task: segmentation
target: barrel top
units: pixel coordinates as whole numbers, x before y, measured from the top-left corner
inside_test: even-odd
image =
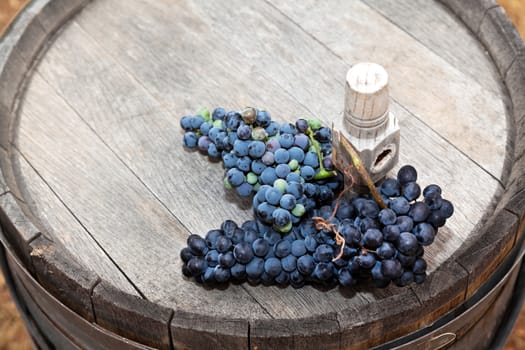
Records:
[[[7,238],[37,276],[53,263],[64,276],[82,275],[78,282],[92,306],[81,309],[104,327],[132,338],[143,317],[171,330],[164,336],[177,345],[198,347],[211,342],[223,347],[270,344],[306,347],[315,335],[329,347],[368,347],[404,334],[433,321],[471,295],[512,248],[523,213],[523,143],[525,100],[518,92],[525,84],[522,42],[497,28],[510,25],[490,0],[466,9],[456,1],[393,0],[331,1],[240,1],[216,2],[200,1],[34,0],[1,44],[3,76],[19,77],[0,91],[2,112],[0,198]],[[379,62],[388,72],[391,111],[398,117],[401,130],[400,161],[394,172],[405,163],[417,167],[421,186],[438,183],[457,211],[440,231],[434,244],[425,249],[430,275],[425,284],[404,288],[374,289],[367,287],[325,289],[308,285],[300,289],[231,284],[224,288],[205,288],[182,276],[179,253],[191,233],[203,235],[228,218],[240,223],[253,218],[251,201],[243,201],[222,187],[223,166],[182,147],[179,118],[204,106],[240,109],[247,105],[266,109],[276,121],[293,121],[302,116],[318,117],[329,125],[343,114],[345,73],[355,62]],[[121,320],[124,309],[134,315],[127,324]],[[501,34],[510,47],[499,48]],[[61,295],[65,304],[75,295]],[[194,334],[209,334],[200,340]]]

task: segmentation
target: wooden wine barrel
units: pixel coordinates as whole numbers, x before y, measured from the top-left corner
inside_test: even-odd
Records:
[[[521,263],[525,204],[525,51],[523,43],[496,0],[404,0],[262,1],[34,0],[21,14],[0,43],[0,195],[3,253],[6,273],[36,343],[42,348],[285,349],[448,348],[488,348],[512,296]],[[296,289],[236,284],[221,288],[206,288],[182,276],[179,253],[190,233],[204,234],[227,218],[241,222],[252,217],[252,208],[222,188],[222,165],[182,147],[179,118],[204,106],[240,109],[247,105],[267,109],[277,121],[292,121],[303,115],[319,117],[328,124],[342,116],[345,72],[359,60],[381,63],[390,74],[391,109],[401,123],[400,166],[409,162],[419,170],[419,184],[439,183],[446,197],[455,204],[455,214],[439,232],[434,244],[425,250],[430,269],[427,281],[420,285],[375,289],[369,286],[325,289],[313,286]]]

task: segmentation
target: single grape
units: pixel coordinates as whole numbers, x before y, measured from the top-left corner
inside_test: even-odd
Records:
[[[245,242],[241,242],[234,247],[233,253],[235,258],[239,263],[243,264],[247,264],[254,258],[254,254],[252,248],[250,244]]]
[[[446,219],[450,218],[453,214],[454,213],[454,209],[453,204],[449,201],[445,199],[442,199],[441,206],[439,209],[440,214]]]
[[[281,263],[281,261],[277,258],[273,257],[266,260],[265,259],[264,266],[264,271],[271,276],[276,276],[280,274],[282,270]]]
[[[209,267],[214,267],[218,264],[219,254],[220,254],[217,250],[213,249],[214,250],[209,250],[205,257]]]
[[[192,131],[192,129],[193,129],[191,124],[192,116],[186,115],[181,118],[180,123],[181,128],[185,130],[186,131]]]
[[[296,204],[296,197],[290,194],[283,194],[281,198],[279,203],[280,207],[289,211],[293,210]]]
[[[389,201],[389,207],[398,215],[404,215],[408,213],[410,209],[410,205],[408,201],[405,197],[397,197]]]
[[[202,257],[198,256],[200,257],[195,257],[189,260],[187,264],[188,269],[192,275],[193,276],[197,276],[203,274],[206,270],[208,266],[206,260]]]
[[[389,279],[395,279],[401,276],[403,272],[403,268],[400,262],[396,259],[387,259],[382,261],[381,271],[384,276]]]
[[[414,233],[416,236],[421,245],[426,246],[430,245],[434,240],[436,232],[432,225],[428,223],[419,223],[414,229]]]
[[[283,285],[287,285],[290,281],[290,275],[289,273],[285,271],[281,271],[281,273],[277,276],[275,278],[275,282],[278,284]]]
[[[291,123],[285,123],[281,126],[280,131],[281,133],[286,134],[284,133],[295,135],[297,131],[295,125]]]
[[[291,170],[288,164],[278,164],[276,168],[275,167],[275,172],[278,178],[286,179],[284,178],[286,178],[289,173],[290,175]]]
[[[357,281],[352,275],[349,269],[347,268],[343,268],[339,270],[338,275],[338,280],[341,285],[345,287],[354,286],[357,282]]]
[[[197,147],[198,145],[199,150],[206,152],[207,152],[209,146],[212,142],[212,140],[207,136],[201,136],[200,138],[199,136]]]
[[[298,133],[300,134],[296,134],[294,138],[294,145],[298,147],[291,147],[294,148],[298,148],[304,151],[308,150],[310,145],[310,141],[307,135],[306,135],[302,133]]]
[[[203,238],[198,235],[193,234],[187,237],[187,244],[190,249],[192,254],[196,256],[204,256],[208,251],[208,247],[206,242]]]
[[[378,218],[381,223],[382,224],[386,226],[387,225],[392,225],[396,223],[397,217],[396,213],[391,209],[385,208],[387,209],[382,209],[379,213]]]
[[[301,177],[302,177],[306,180],[311,180],[314,178],[315,174],[315,170],[310,166],[305,165],[300,168]]]
[[[258,238],[252,243],[252,247],[255,255],[261,257],[265,257],[268,252],[270,248],[270,246],[268,242],[263,238]]]
[[[237,280],[244,280],[246,277],[246,265],[238,263],[236,263],[231,267],[230,272],[232,277]]]
[[[376,260],[373,254],[367,253],[363,253],[363,252],[357,257],[357,261],[359,265],[359,266],[365,269],[370,269],[375,265],[376,261]]]
[[[417,172],[415,168],[409,165],[404,165],[406,166],[401,167],[398,172],[397,174],[397,178],[400,184],[403,185],[410,182],[416,182],[417,180]]]
[[[231,251],[227,251],[229,252],[219,254],[218,257],[218,263],[223,267],[227,268],[231,268],[236,262],[232,252]]]
[[[304,165],[309,166],[315,169],[319,167],[319,159],[317,153],[309,151],[309,152],[306,153],[303,162]]]
[[[381,231],[378,229],[372,228],[367,230],[363,236],[363,240],[366,247],[372,249],[374,249],[380,246],[383,242],[383,235]]]
[[[291,213],[287,210],[282,208],[278,208],[273,212],[272,216],[274,220],[274,224],[279,227],[284,227],[288,225],[290,223],[291,219]]]
[[[417,183],[413,182],[409,182],[404,185],[402,191],[403,195],[408,201],[412,201],[417,199],[421,195],[421,191],[420,187]]]
[[[275,206],[278,205],[281,199],[283,194],[282,193],[278,188],[272,187],[268,189],[267,189],[265,193],[265,200],[270,204]]]
[[[416,274],[423,274],[425,273],[427,268],[427,264],[425,260],[420,258],[419,258],[417,259],[416,259],[412,268],[413,273]]]
[[[285,257],[291,253],[291,242],[282,239],[275,243],[274,251],[275,249],[275,256],[280,258],[284,258]]]
[[[313,276],[314,276],[321,281],[326,281],[330,279],[333,275],[332,265],[329,263],[323,262],[319,262],[315,267],[313,272]]]
[[[185,133],[183,139],[183,145],[186,147],[191,148],[195,148],[197,147],[198,139],[198,135],[191,131],[189,131]]]
[[[283,270],[287,272],[291,272],[296,269],[297,259],[294,255],[291,254],[281,259],[281,263],[282,269]]]
[[[426,186],[423,191],[423,196],[426,197],[432,194],[432,193],[436,193],[440,195],[442,194],[442,190],[441,187],[435,184],[431,184],[431,185]]]
[[[212,119],[213,121],[218,120],[223,120],[226,114],[226,113],[225,109],[221,107],[216,107],[212,113]]]
[[[259,239],[259,234],[256,230],[256,228],[246,227],[247,228],[243,228],[244,235],[243,235],[242,239],[237,242],[235,242],[235,244],[239,243],[241,241],[252,244],[252,243],[258,239]]]
[[[299,163],[301,163],[304,161],[305,155],[304,151],[298,147],[294,147],[296,146],[292,147],[288,150],[288,151],[290,159],[294,159],[295,160]]]
[[[242,156],[237,159],[237,169],[238,169],[246,173],[250,171],[252,162],[252,159],[248,156]]]
[[[330,262],[334,257],[334,250],[331,245],[325,244],[320,244],[316,249],[314,254],[314,258],[321,262]]]
[[[276,150],[274,154],[274,161],[278,164],[283,164],[287,163],[290,159],[290,155],[288,150],[281,148],[277,150]]]
[[[414,222],[411,217],[407,216],[398,216],[397,221],[396,219],[396,224],[401,232],[411,232],[414,226]]]
[[[413,271],[404,270],[400,277],[394,280],[394,282],[397,286],[401,287],[406,286],[410,284],[414,281],[414,274],[411,272]]]
[[[401,191],[401,186],[397,179],[387,178],[382,182],[381,187],[381,192],[385,195],[389,197],[399,196]]]
[[[241,140],[249,140],[251,136],[252,128],[248,125],[241,125],[237,130],[237,138]]]
[[[279,142],[282,148],[287,149],[293,146],[295,141],[294,136],[293,134],[285,133],[286,134],[281,134],[279,138]]]
[[[262,184],[270,185],[274,185],[273,184],[277,178],[275,171],[275,168],[271,167],[266,167],[260,175],[259,178]]]
[[[415,255],[418,247],[418,241],[415,235],[409,232],[402,232],[399,237],[397,244],[397,247],[400,252],[406,255],[411,256]]]
[[[183,262],[186,263],[192,258],[194,257],[194,255],[189,247],[184,247],[180,252],[180,256]]]
[[[408,214],[414,221],[415,222],[424,222],[430,214],[430,210],[428,206],[428,205],[423,202],[417,202],[413,204],[412,204],[410,210]]]
[[[393,258],[396,252],[396,250],[392,243],[387,242],[384,242],[377,248],[376,252],[377,256],[383,260]]]
[[[266,127],[270,125],[271,120],[271,116],[270,115],[267,111],[263,110],[258,110],[257,113],[256,120],[256,124],[262,127]]]
[[[261,141],[253,141],[249,143],[248,148],[248,155],[253,158],[260,158],[264,155],[266,151],[266,147],[264,143]]]
[[[255,211],[258,218],[262,220],[264,222],[269,224],[273,223],[273,213],[276,209],[276,207],[272,205],[267,202],[263,202],[257,207]]]

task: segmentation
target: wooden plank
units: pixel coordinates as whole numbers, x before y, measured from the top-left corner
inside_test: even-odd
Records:
[[[46,41],[63,22],[75,14],[75,13],[90,0],[76,0],[72,1],[64,0],[35,0],[28,5],[13,24],[6,36],[2,38],[2,44],[3,50],[0,51],[0,111],[3,116],[10,116],[17,95],[26,72],[32,64],[35,57]],[[11,118],[0,118],[0,145],[7,150]]]
[[[459,264],[469,272],[467,298],[473,295],[478,288],[486,281],[504,259],[515,243],[519,223],[517,216],[505,210],[501,210],[492,217],[489,222],[480,227],[481,234],[472,236],[465,243],[465,249],[460,249],[459,256],[455,259]]]
[[[506,320],[504,318],[508,311],[509,303],[513,296],[515,283],[519,273],[519,269],[515,269],[506,284],[500,287],[502,289],[497,296],[496,300],[474,326],[472,329],[455,343],[450,349],[455,350],[460,350],[468,348],[477,349],[489,349],[494,346],[492,342],[493,342],[500,325]]]
[[[158,84],[169,90],[181,82],[177,77],[190,75],[194,79],[192,71],[180,72],[187,62],[203,61],[199,55],[179,58],[180,52],[160,39],[154,42],[153,32],[168,32],[182,35],[181,43],[191,39],[196,47],[206,47],[213,42],[227,47],[229,53],[236,48],[229,47],[225,37],[218,37],[211,32],[194,38],[184,32],[184,21],[174,20],[177,14],[183,14],[182,9],[170,8],[175,14],[171,17],[168,10],[152,13],[153,19],[143,16],[143,20],[156,23],[163,29],[149,29],[144,25],[132,25],[138,18],[132,11],[153,11],[149,8],[122,7],[118,9],[129,22],[117,22],[105,15],[117,10],[110,1],[86,9],[92,12],[78,18],[79,25],[91,35],[101,47],[94,45],[73,25],[48,53],[48,59],[38,68],[41,73],[67,100],[102,138],[166,205],[182,222],[193,230],[196,225],[211,226],[224,217],[214,213],[213,202],[206,207],[207,200],[199,199],[199,209],[209,214],[208,220],[188,220],[186,207],[177,202],[188,183],[177,184],[171,176],[178,171],[185,171],[166,160],[165,154],[180,154],[182,164],[189,160],[198,171],[193,171],[211,179],[207,188],[214,187],[217,167],[192,153],[188,159],[179,145],[172,146],[172,136],[179,134],[177,119],[170,120],[164,113],[153,113],[142,115],[108,103],[119,99],[120,95],[101,97],[96,91],[112,94],[110,86],[118,86],[118,90],[146,93],[115,66],[119,60],[158,100],[161,96]],[[401,148],[407,152],[404,160],[415,161],[418,169],[430,168],[426,159],[432,159],[432,173],[421,174],[421,184],[445,181],[446,195],[456,202],[476,203],[476,205],[459,206],[457,216],[449,224],[453,231],[443,231],[433,249],[429,251],[431,271],[448,258],[470,233],[476,220],[484,214],[485,206],[478,203],[489,203],[499,184],[468,159],[398,105],[393,106],[409,134],[403,138]],[[349,302],[336,291],[329,292],[330,303],[308,302],[325,298],[314,288],[299,291],[245,287],[276,317],[303,317],[347,307]],[[185,94],[173,90],[169,98],[183,107],[187,102],[186,92],[199,101],[217,96],[226,101],[231,91],[212,92],[183,78],[184,85],[179,87]],[[200,74],[205,74],[211,80],[218,80],[223,66],[232,67],[246,65],[247,60],[223,57],[218,53],[214,60],[201,66]],[[105,36],[89,19],[95,17],[106,22],[112,33],[118,33],[119,42]],[[98,79],[96,75],[86,75],[85,65],[92,66],[96,72],[102,71],[101,65],[114,65],[112,71],[104,71],[104,79]],[[236,85],[245,90],[244,95],[253,93],[252,84],[246,85],[247,77],[235,75]],[[283,30],[294,35],[297,41],[307,39],[283,21]],[[94,89],[78,89],[72,82],[76,79],[85,79]],[[151,64],[150,70],[144,71],[136,57],[145,57],[146,54]],[[351,303],[367,305],[373,299],[358,295]],[[473,190],[472,181],[480,181],[475,187],[491,189],[481,194]],[[248,18],[256,28],[263,28],[260,18]],[[332,63],[327,55],[324,65],[344,66],[335,59]],[[155,49],[148,49],[141,44],[142,40],[155,43]],[[228,218],[238,218],[240,214],[235,210],[226,214]],[[193,5],[192,9],[198,18],[204,10]],[[147,96],[143,96],[145,106],[155,105]],[[335,96],[326,99],[328,105],[337,104]],[[163,72],[155,79],[144,79],[155,72]],[[269,12],[275,14],[271,8],[262,8],[261,13]],[[222,189],[211,194],[222,197]],[[222,17],[218,9],[214,9],[217,18]],[[323,70],[319,62],[313,70]],[[183,173],[183,178],[190,178],[193,174]],[[103,51],[109,51],[114,58],[108,57]],[[272,83],[272,78],[267,78],[267,85]],[[284,302],[275,304],[277,297]],[[171,185],[177,190],[169,193]],[[191,178],[192,183],[202,180]],[[292,102],[286,101],[288,110]],[[231,92],[235,100],[236,92]]]
[[[418,311],[419,315],[419,327],[431,325],[442,316],[459,305],[465,300],[468,282],[468,272],[454,260],[450,259],[443,264],[433,273],[428,276],[425,283],[411,286],[418,299],[421,303],[421,307]]]
[[[502,160],[505,154],[506,137],[505,106],[501,98],[488,91],[449,63],[418,42],[361,2],[337,0],[329,3],[325,2],[320,4],[313,1],[301,2],[301,7],[292,2],[275,2],[273,5],[295,22],[297,26],[313,37],[338,56],[347,67],[353,63],[361,61],[371,61],[381,63],[389,73],[391,82],[389,86],[391,97],[409,110],[417,117],[497,178],[502,178]],[[474,132],[469,139],[464,137],[465,129]],[[474,128],[473,125],[484,125],[489,123],[492,128]],[[342,31],[350,40],[340,40]],[[454,35],[454,27],[450,27],[450,35]]]
[[[495,0],[438,0],[446,6],[462,20],[473,33],[478,33],[481,22],[484,17],[487,10],[494,7],[498,6],[497,1]]]
[[[480,41],[484,43],[492,57],[503,78],[510,66],[514,61],[519,52],[525,49],[525,45],[514,25],[509,20],[503,8],[499,6],[489,9],[486,13],[480,25],[479,34]]]
[[[123,272],[146,298],[171,308],[187,310],[197,313],[205,313],[219,317],[266,317],[264,312],[240,286],[231,286],[228,294],[215,290],[204,290],[201,286],[184,281],[180,269],[179,251],[184,245],[188,233],[180,224],[82,121],[64,101],[53,93],[53,89],[36,73],[27,94],[34,97],[24,105],[19,131],[18,148],[55,193],[107,252]],[[50,133],[48,117],[53,119],[54,130]],[[236,302],[240,306],[233,310],[228,307]],[[82,254],[81,249],[77,249],[73,254]]]
[[[44,343],[38,344],[39,348],[46,349],[50,349],[53,347],[64,349],[80,350],[81,349],[78,345],[65,335],[58,325],[54,324],[41,310],[38,303],[32,298],[17,275],[13,279],[17,292],[18,292],[22,302],[30,315],[30,319],[38,325],[39,332],[43,334],[45,338]]]
[[[327,313],[323,315],[300,319],[292,321],[280,319],[272,320],[255,320],[251,323],[250,338],[251,349],[256,349],[260,350],[269,349],[318,349],[321,347],[324,349],[340,349],[341,330],[338,318],[336,313]]]
[[[501,80],[495,67],[489,56],[480,54],[484,49],[479,41],[463,23],[439,2],[420,0],[411,1],[407,0],[394,1],[390,0],[362,0],[386,18],[425,46],[437,55],[441,57],[462,72],[468,74],[469,78],[477,82],[485,88],[500,97],[504,95],[501,84]],[[450,35],[451,28],[454,28],[454,35]]]
[[[64,304],[89,321],[94,321],[94,315],[91,300],[91,294],[93,287],[100,281],[98,275],[80,265],[70,254],[65,254],[62,247],[50,241],[42,236],[40,236],[31,242],[31,260],[34,267],[35,274],[41,284],[47,291],[51,293]]]
[[[175,311],[171,325],[171,332],[173,345],[175,349],[195,348],[196,349],[222,349],[226,350],[233,349],[249,349],[250,340],[254,337],[250,331],[250,322],[245,319],[238,319],[222,320],[215,317],[206,317],[206,315],[196,315],[193,313],[182,311]],[[222,337],[217,337],[217,333],[221,333]],[[273,322],[273,319],[268,319],[268,322]]]
[[[4,194],[8,189],[8,188],[5,181],[5,177],[3,173],[2,164],[5,164],[7,159],[7,153],[4,149],[0,147],[0,195]]]
[[[8,57],[0,57],[0,64],[5,61],[5,65],[0,73],[0,111],[4,117],[0,119],[0,144],[6,151],[9,147],[9,134],[11,126],[11,122],[12,118],[10,118],[15,98],[18,93],[19,86],[24,75],[28,68],[27,62],[23,60],[15,52],[3,51],[0,55]]]
[[[21,195],[35,219],[34,223],[52,241],[61,244],[63,253],[67,256],[67,252],[73,252],[75,257],[84,269],[95,272],[101,278],[110,282],[127,293],[138,295],[138,293],[99,244],[93,238],[90,234],[64,205],[51,189],[21,154],[18,150],[14,150],[13,166],[17,171],[17,181],[21,189]],[[57,252],[53,249],[52,251],[43,250],[44,255],[40,257],[40,263],[50,264],[52,268],[55,263],[63,263],[60,256],[61,252]],[[60,273],[56,270],[56,275],[48,276],[44,273],[40,282],[48,288],[52,288],[55,281],[43,281],[47,277],[53,277]],[[55,287],[62,287],[58,282]],[[62,273],[68,273],[67,268]],[[32,256],[33,262],[36,257]]]
[[[35,227],[22,211],[15,197],[9,192],[8,192],[0,196],[0,221],[6,237],[12,245],[19,257],[30,271],[32,271],[32,267],[29,255],[29,248],[28,244],[39,235],[42,233]]]
[[[422,316],[419,312],[422,306],[413,293],[400,293],[391,298],[386,298],[355,309],[349,309],[338,311],[338,321],[342,330],[341,341],[341,349],[368,349],[372,347],[414,331],[420,327],[416,320]],[[370,294],[375,293],[369,286],[367,289],[363,288],[360,292]],[[417,310],[417,317],[413,317],[414,310]],[[384,317],[385,314],[391,315],[388,317]]]
[[[173,310],[158,305],[151,302],[123,292],[107,282],[103,281],[96,286],[93,290],[93,307],[95,314],[97,324],[109,330],[128,338],[151,347],[159,349],[170,349],[170,322],[173,314]]]
[[[57,348],[61,348],[60,343],[66,341],[72,342],[83,349],[89,348],[98,349],[111,349],[120,348],[124,346],[128,349],[153,349],[143,345],[122,337],[103,328],[87,320],[70,309],[46,290],[30,275],[24,270],[21,267],[12,255],[8,255],[9,265],[17,283],[17,288],[23,295],[23,301],[29,305],[31,316],[36,318],[39,326],[45,327],[44,334]]]
[[[504,79],[512,101],[512,117],[511,121],[514,122],[515,127],[514,131],[516,140],[515,145],[514,158],[517,159],[523,158],[525,154],[525,144],[524,140],[525,132],[525,49],[522,54],[517,57],[508,70]]]

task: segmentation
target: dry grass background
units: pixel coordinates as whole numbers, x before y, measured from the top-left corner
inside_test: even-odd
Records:
[[[31,349],[31,344],[24,326],[19,314],[14,304],[11,299],[4,278],[0,272],[0,350],[20,350]],[[525,40],[525,0],[497,0],[506,10],[510,18],[517,27]],[[0,36],[17,13],[30,0],[0,0]],[[521,350],[525,349],[525,308],[521,314],[511,335],[506,345],[504,350]]]

